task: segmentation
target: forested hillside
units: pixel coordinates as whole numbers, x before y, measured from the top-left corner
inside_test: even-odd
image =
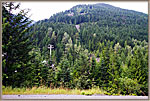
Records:
[[[123,94],[127,95],[131,94],[140,95],[148,95],[148,15],[143,13],[119,8],[106,4],[99,3],[101,4],[85,5],[79,5],[75,6],[68,10],[55,14],[48,19],[42,20],[35,23],[28,30],[25,36],[32,35],[28,41],[32,42],[28,55],[32,57],[28,62],[23,65],[15,64],[12,71],[19,71],[15,74],[9,73],[11,69],[3,71],[3,85],[6,86],[21,87],[46,86],[53,88],[57,88],[60,87],[72,89],[76,88],[81,89],[90,89],[94,87],[99,87],[102,89],[107,91],[110,95],[115,94]],[[3,68],[7,67],[12,68],[11,62],[7,62],[4,56],[3,61]],[[51,59],[48,47],[49,44],[53,45]],[[4,46],[3,51],[8,50]],[[24,66],[24,70],[22,71],[22,66]],[[3,42],[5,39],[3,36]],[[12,82],[12,80],[17,82]],[[5,45],[7,46],[7,42]]]

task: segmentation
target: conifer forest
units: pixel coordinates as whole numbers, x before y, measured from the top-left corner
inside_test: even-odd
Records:
[[[29,10],[21,10],[19,9],[21,5],[20,4],[16,5],[11,2],[3,2],[2,5],[2,78],[3,82],[2,83],[4,87],[20,88],[25,87],[29,88],[36,87],[44,86],[52,88],[59,88],[59,87],[71,89],[90,89],[96,87],[98,87],[112,94],[120,94],[125,95],[134,94],[138,96],[148,96],[148,14],[131,10],[124,9],[112,6],[107,4],[101,3],[85,5],[77,5],[65,11],[57,13],[47,19],[41,20],[33,23],[33,22],[28,15]],[[11,13],[16,10],[20,10],[19,13],[15,14]]]

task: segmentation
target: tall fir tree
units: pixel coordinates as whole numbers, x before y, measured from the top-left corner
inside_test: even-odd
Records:
[[[32,22],[27,16],[28,11],[22,10],[18,13],[17,14],[13,14],[14,11],[20,7],[20,4],[15,5],[14,3],[10,2],[9,3],[6,2],[2,3],[2,20],[3,18],[2,25],[3,30],[2,33],[3,37],[2,39],[3,47],[2,45],[3,54],[5,54],[3,58],[3,85],[8,86],[12,85],[13,87],[18,86],[20,86],[23,81],[27,79],[23,76],[22,75],[27,68],[29,67],[28,62],[32,57],[32,56],[28,54],[31,50],[32,48],[32,41],[30,41],[30,37],[33,35],[31,33],[29,36],[28,32],[30,29],[31,28],[30,25]]]

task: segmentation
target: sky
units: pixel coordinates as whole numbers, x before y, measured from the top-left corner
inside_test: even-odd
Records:
[[[72,2],[64,1],[62,2],[58,1],[60,2],[48,1],[50,2],[46,1],[48,2],[20,2],[21,4],[20,8],[22,9],[29,8],[30,10],[29,15],[31,15],[30,19],[34,20],[35,21],[46,19],[50,18],[50,16],[52,16],[54,14],[58,13],[62,11],[68,10],[74,6],[80,4],[90,4],[103,3],[112,5],[118,7],[125,9],[133,10],[141,12],[148,14],[148,2],[145,1],[141,2],[143,1],[136,2],[138,1],[133,2],[129,1],[131,2],[124,1],[124,2],[119,1],[117,2],[113,1],[109,2],[99,2],[93,1],[95,2],[91,2],[85,1],[87,2],[73,1],[75,2],[71,1]]]

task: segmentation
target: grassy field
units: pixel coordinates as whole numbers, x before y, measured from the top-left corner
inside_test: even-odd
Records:
[[[52,89],[47,87],[37,87],[39,88],[35,87],[31,88],[32,89],[26,88],[13,88],[12,90],[12,87],[3,87],[2,92],[3,95],[12,95],[21,94],[25,95],[30,94],[61,94],[76,95],[85,95],[100,94],[104,94],[108,93],[104,91],[97,87],[98,88],[94,88],[86,90],[73,89],[57,88]]]

